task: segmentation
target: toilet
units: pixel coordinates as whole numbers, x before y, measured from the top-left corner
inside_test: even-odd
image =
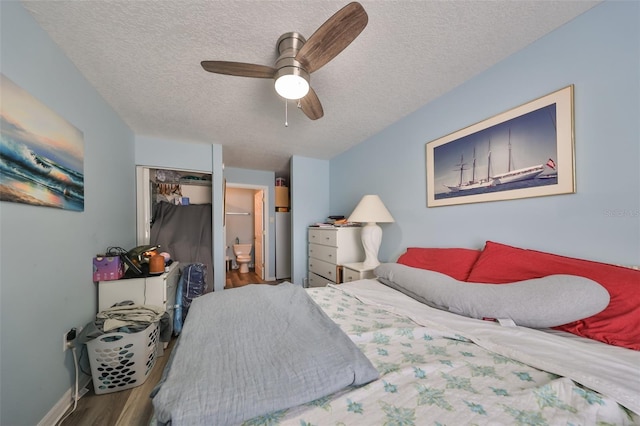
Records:
[[[236,257],[236,261],[239,266],[239,273],[249,273],[249,264],[251,261],[251,256],[252,244],[233,244],[233,251]]]

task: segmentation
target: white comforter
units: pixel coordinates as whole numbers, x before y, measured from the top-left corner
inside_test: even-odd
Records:
[[[354,340],[382,375],[379,379],[363,387],[351,388],[301,406],[272,413],[247,421],[246,425],[341,425],[504,424],[550,425],[563,424],[640,424],[640,352],[612,346],[570,335],[516,327],[504,327],[496,323],[470,319],[428,307],[373,280],[363,280],[341,285],[307,290],[314,299],[337,324]]]

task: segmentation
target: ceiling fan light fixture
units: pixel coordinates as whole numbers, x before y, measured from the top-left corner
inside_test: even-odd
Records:
[[[285,67],[278,70],[275,81],[275,91],[281,96],[286,99],[295,100],[300,99],[307,95],[310,89],[308,73],[297,67]]]
[[[310,120],[316,120],[324,116],[324,112],[315,90],[310,87],[310,73],[315,72],[342,52],[362,31],[367,26],[368,16],[361,4],[356,1],[352,1],[330,17],[314,32],[308,41],[298,32],[288,32],[281,35],[276,44],[276,49],[279,55],[273,67],[248,63],[224,61],[202,61],[201,65],[207,72],[245,77],[274,79],[276,92],[282,97],[288,100],[298,100],[298,107]]]

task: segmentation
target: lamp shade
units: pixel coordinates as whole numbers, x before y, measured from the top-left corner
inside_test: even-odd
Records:
[[[348,219],[349,222],[372,222],[385,223],[396,222],[378,195],[364,195]]]

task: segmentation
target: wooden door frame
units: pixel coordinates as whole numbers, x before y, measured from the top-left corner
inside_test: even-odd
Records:
[[[254,245],[254,269],[257,276],[262,280],[264,280],[266,275],[264,269],[265,268],[264,253],[265,237],[266,227],[264,221],[265,195],[264,190],[255,190],[253,194],[254,202]],[[262,215],[259,219],[256,213],[257,209],[256,206],[258,206]],[[256,235],[259,235],[261,240],[259,245],[260,249],[258,252],[258,245]],[[260,224],[260,232],[256,232],[256,225]]]

